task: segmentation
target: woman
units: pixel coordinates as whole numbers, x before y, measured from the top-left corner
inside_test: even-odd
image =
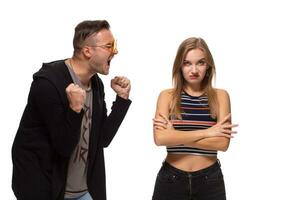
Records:
[[[215,74],[215,67],[213,59],[208,47],[203,39],[193,37],[183,41],[177,52],[173,67],[173,78],[174,88],[165,90],[161,92],[158,98],[156,113],[153,121],[154,129],[154,139],[157,146],[166,146],[168,154],[158,174],[153,195],[153,200],[188,200],[192,199],[211,200],[221,200],[226,199],[223,177],[217,157],[217,151],[226,151],[229,145],[230,140],[235,132],[230,129],[237,126],[231,123],[230,106],[230,101],[228,93],[224,90],[218,89],[212,87],[212,80]]]

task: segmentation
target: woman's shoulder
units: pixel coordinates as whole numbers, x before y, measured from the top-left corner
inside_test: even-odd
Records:
[[[168,88],[170,89],[165,89],[160,92],[160,94],[166,95],[170,95],[173,94],[174,90],[173,88]]]
[[[214,89],[214,90],[218,99],[221,101],[224,100],[229,99],[229,94],[225,89],[215,88]]]
[[[172,88],[170,89],[165,89],[161,91],[159,95],[159,99],[171,100],[173,96],[174,89]]]

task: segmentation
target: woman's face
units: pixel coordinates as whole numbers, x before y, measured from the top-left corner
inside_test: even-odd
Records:
[[[200,49],[196,48],[198,49],[193,49],[188,52],[185,58],[181,67],[182,73],[185,80],[185,84],[187,84],[193,86],[200,86],[202,81],[205,77],[208,66],[206,61],[204,52]]]

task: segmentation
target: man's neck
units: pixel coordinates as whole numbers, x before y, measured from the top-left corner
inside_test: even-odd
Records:
[[[80,59],[73,56],[72,58],[68,59],[68,63],[80,81],[84,87],[88,88],[90,83],[90,80],[93,75],[89,70],[87,63],[81,60]]]

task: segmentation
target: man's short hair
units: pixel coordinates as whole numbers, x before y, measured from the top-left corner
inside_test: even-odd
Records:
[[[80,23],[75,27],[75,31],[73,40],[74,54],[77,54],[83,46],[86,39],[90,37],[91,35],[95,34],[104,29],[110,30],[110,26],[109,23],[105,20],[96,20],[90,21],[92,20],[87,20]]]

